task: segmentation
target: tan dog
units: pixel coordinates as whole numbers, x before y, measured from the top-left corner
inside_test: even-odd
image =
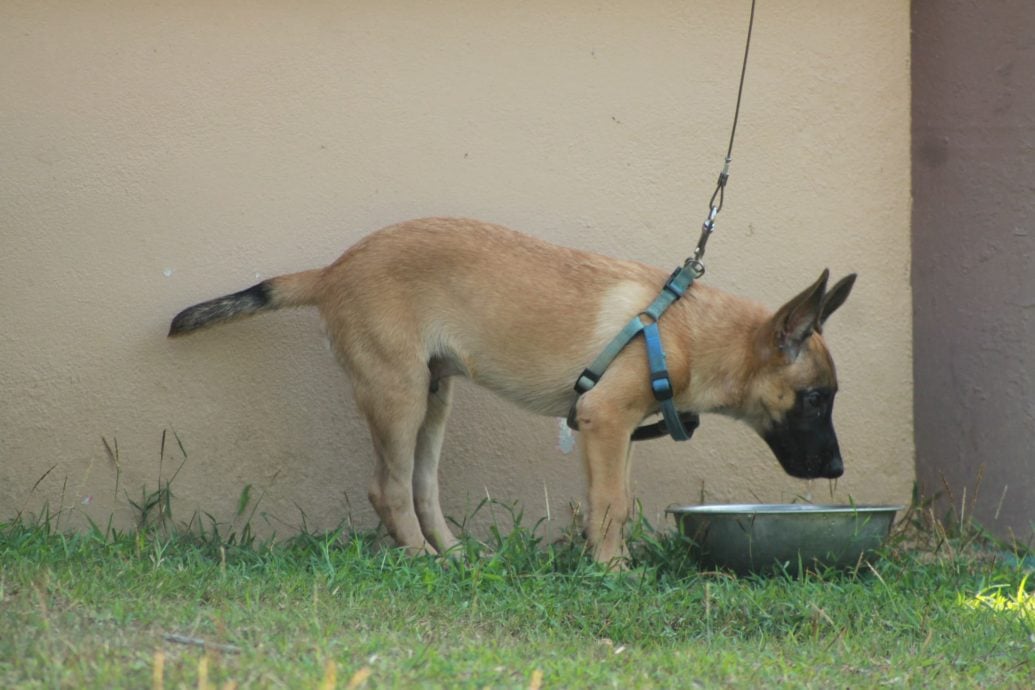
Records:
[[[283,307],[317,306],[325,322],[338,358],[352,382],[357,403],[370,425],[377,465],[368,496],[395,542],[414,552],[444,552],[456,544],[439,505],[438,466],[454,376],[465,376],[524,408],[543,415],[564,417],[577,398],[572,383],[611,338],[658,294],[669,275],[661,269],[557,246],[492,224],[460,219],[423,219],[391,226],[362,239],[329,267],[269,279],[249,289],[187,308],[173,319],[170,337],[240,317]],[[830,416],[837,385],[834,366],[820,333],[822,322],[846,299],[856,276],[850,275],[826,292],[826,271],[818,281],[773,314],[760,305],[697,283],[661,317],[660,326],[679,411],[718,412],[745,421],[764,437],[787,472],[797,477],[837,477],[844,471]],[[630,435],[658,406],[650,387],[643,338],[636,338],[617,358],[597,385],[576,402],[580,450],[588,476],[588,537],[596,559],[607,563],[624,555],[623,528],[630,515]]]

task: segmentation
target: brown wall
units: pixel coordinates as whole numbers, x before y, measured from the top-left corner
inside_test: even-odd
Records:
[[[179,517],[201,509],[227,519],[245,483],[279,532],[300,524],[303,509],[311,528],[334,527],[349,511],[359,527],[376,523],[365,497],[371,473],[370,439],[312,312],[281,312],[170,343],[165,337],[170,317],[188,304],[254,284],[259,277],[321,265],[376,227],[416,215],[468,215],[498,222],[565,244],[635,258],[669,269],[691,252],[725,150],[749,5],[746,1],[612,0],[601,2],[359,2],[7,0],[0,5],[0,518],[64,506],[69,524],[133,518],[127,499],[157,485],[161,430],[176,430],[190,455],[173,486]],[[853,295],[824,331],[838,364],[841,387],[835,417],[848,471],[835,487],[787,478],[761,439],[743,425],[710,415],[689,445],[657,440],[637,448],[633,472],[636,493],[655,520],[668,502],[817,500],[907,501],[914,480],[909,277],[909,37],[906,0],[761,2],[726,206],[709,250],[707,282],[777,307],[830,267],[833,274],[860,273]],[[582,470],[556,420],[532,417],[470,385],[460,385],[442,462],[446,513],[462,519],[485,495],[522,502],[530,520],[550,512],[555,524],[566,525],[568,504],[583,496]],[[100,437],[119,440],[119,472],[105,455]],[[162,476],[169,477],[180,453],[170,442]]]
[[[964,511],[1001,535],[1030,539],[1035,518],[1035,199],[1035,10],[1029,0],[968,1],[918,0],[913,3],[913,273],[915,344],[915,415],[918,476],[925,493],[942,493],[941,510]]]

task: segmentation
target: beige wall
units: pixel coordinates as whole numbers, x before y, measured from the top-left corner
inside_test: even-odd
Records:
[[[334,527],[346,514],[346,493],[356,525],[375,524],[366,498],[370,442],[312,313],[279,313],[173,343],[164,338],[170,316],[189,303],[251,285],[257,278],[327,263],[362,234],[413,215],[456,214],[496,221],[566,244],[673,266],[690,253],[726,145],[748,7],[747,0],[527,3],[30,2],[0,3],[0,467],[0,517],[64,506],[68,526],[132,516],[126,499],[156,485],[162,429],[176,430],[190,455],[173,487],[180,518],[200,508],[227,519],[244,484],[251,483],[278,533],[298,524],[301,507],[311,528]],[[835,414],[847,466],[833,500],[907,501],[914,477],[909,276],[909,16],[905,0],[866,2],[795,0],[761,3],[727,203],[709,249],[708,282],[777,307],[829,266],[835,275],[859,271],[856,292],[827,328],[843,388]],[[555,526],[584,491],[579,461],[561,450],[558,420],[533,417],[462,385],[442,467],[446,512],[460,518],[486,495],[522,502],[530,519],[544,514],[547,493]],[[743,426],[708,416],[691,444],[655,441],[636,449],[635,489],[652,518],[670,502],[788,500],[800,495],[830,500],[827,482],[803,483],[786,477],[761,441]],[[106,457],[100,437],[119,440],[121,476]],[[178,451],[166,453],[165,477],[177,463]]]

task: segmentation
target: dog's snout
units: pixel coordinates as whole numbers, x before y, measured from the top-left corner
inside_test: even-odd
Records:
[[[844,471],[844,466],[843,461],[840,455],[835,455],[827,462],[823,470],[822,475],[824,478],[835,479],[843,475]]]

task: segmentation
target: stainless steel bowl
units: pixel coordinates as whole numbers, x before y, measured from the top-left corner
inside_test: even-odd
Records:
[[[669,506],[666,511],[673,515],[681,532],[692,540],[691,553],[704,569],[728,569],[740,574],[782,571],[797,575],[803,571],[827,568],[846,569],[871,559],[888,535],[896,513],[904,506],[862,505],[743,504],[723,505]]]

